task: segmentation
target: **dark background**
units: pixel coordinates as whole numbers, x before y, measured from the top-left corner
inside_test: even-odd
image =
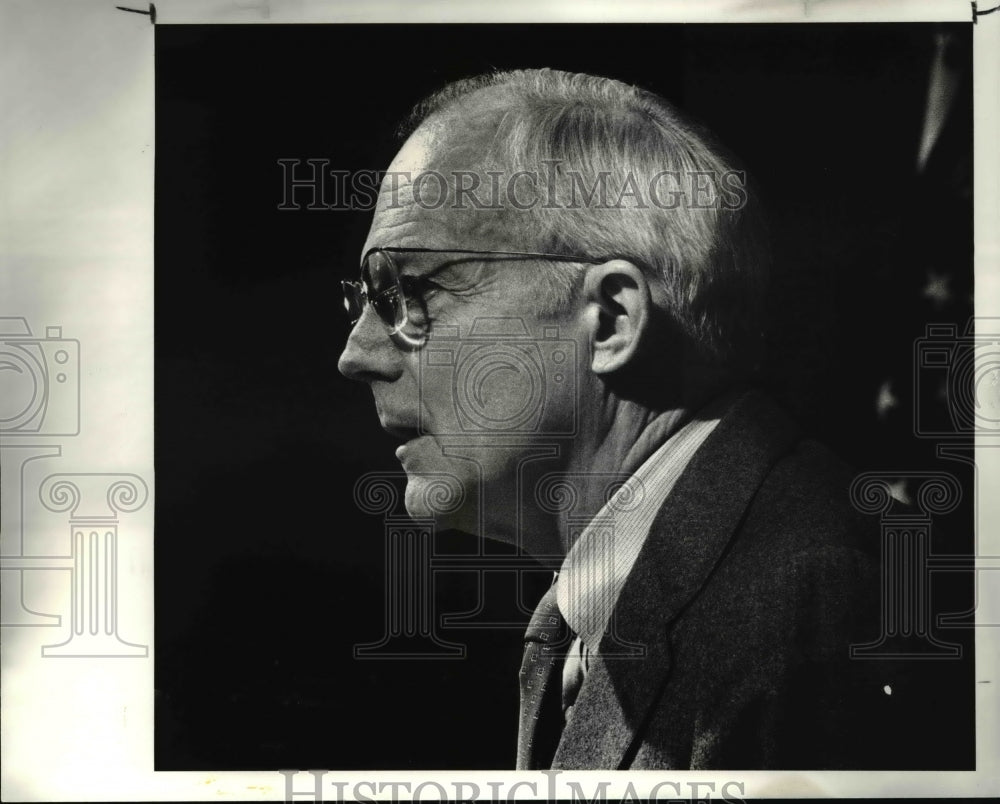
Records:
[[[909,25],[156,26],[156,770],[314,768],[509,768],[514,765],[520,630],[449,630],[445,637],[468,646],[462,661],[356,661],[351,646],[378,640],[384,631],[383,522],[354,505],[352,486],[365,471],[398,471],[391,440],[380,431],[367,387],[345,381],[335,367],[348,330],[340,312],[339,280],[355,277],[369,212],[282,211],[282,159],[326,158],[337,170],[385,169],[399,145],[393,130],[417,100],[451,80],[495,68],[550,67],[606,75],[656,91],[708,125],[758,176],[771,222],[775,263],[765,386],[811,431],[860,469],[951,471],[971,490],[971,476],[961,463],[935,458],[936,440],[914,437],[914,394],[943,422],[940,381],[914,381],[914,342],[931,322],[953,322],[962,332],[972,312],[970,25]],[[936,34],[953,37],[948,59],[961,78],[947,122],[927,167],[918,173],[916,159]],[[438,573],[436,612],[475,609],[479,591],[474,573]],[[950,528],[959,537],[945,548],[969,549],[972,494]],[[485,617],[522,620],[512,594],[488,600]],[[436,536],[438,551],[468,550],[470,537],[447,532]],[[898,404],[877,412],[876,399],[887,382]],[[925,294],[930,276],[944,277],[944,294]],[[532,578],[522,595],[529,608],[542,578]]]

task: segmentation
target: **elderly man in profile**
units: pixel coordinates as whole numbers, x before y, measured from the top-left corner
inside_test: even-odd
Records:
[[[851,660],[850,647],[879,637],[877,523],[854,512],[847,495],[852,474],[819,445],[803,439],[781,410],[748,384],[760,359],[767,254],[752,190],[728,153],[663,99],[613,80],[544,69],[490,74],[448,86],[415,108],[408,138],[388,170],[364,248],[360,281],[344,283],[355,324],[338,365],[344,376],[370,384],[381,425],[403,442],[396,454],[407,476],[408,513],[486,538],[510,542],[558,573],[527,629],[516,768],[621,769],[904,768],[949,761],[923,716],[924,678],[905,663]],[[444,511],[429,505],[426,488],[443,475],[461,484],[461,503]],[[555,477],[573,500],[572,517],[538,490]],[[462,349],[475,358],[460,378],[453,363]],[[530,363],[543,370],[529,378],[521,368]]]

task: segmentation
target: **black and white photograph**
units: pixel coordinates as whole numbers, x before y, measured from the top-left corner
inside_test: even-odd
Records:
[[[4,157],[22,197],[8,192],[0,369],[2,393],[4,641],[5,785],[13,800],[77,800],[68,778],[114,744],[137,761],[109,797],[284,800],[749,799],[757,797],[981,796],[996,792],[996,520],[994,447],[1000,446],[1000,316],[996,312],[995,164],[980,158],[982,131],[995,131],[980,30],[1000,25],[983,7],[922,16],[809,17],[822,1],[755,17],[745,9],[715,16],[545,13],[505,21],[465,14],[318,16],[277,3],[203,11],[165,1],[80,16],[80,38],[96,48],[102,25],[142,27],[145,86],[109,65],[99,75],[130,99],[83,123],[50,128],[30,99],[17,102]],[[39,781],[49,726],[20,702],[38,684],[55,691],[48,708],[87,709],[93,729],[56,781]],[[38,92],[100,96],[66,59],[26,80]],[[94,207],[58,197],[58,173],[36,159],[54,145],[69,150],[67,178]],[[98,171],[114,137],[140,133],[130,170]],[[13,2],[3,15],[42,42],[25,4]],[[47,240],[42,226],[64,212],[68,234]],[[24,47],[6,59],[11,76],[30,62]],[[55,740],[69,756],[70,728]]]

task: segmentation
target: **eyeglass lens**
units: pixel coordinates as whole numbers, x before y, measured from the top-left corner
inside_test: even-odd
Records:
[[[344,307],[347,313],[349,322],[355,324],[362,315],[365,302],[364,290],[360,283],[347,281],[342,281],[341,284],[344,296]]]
[[[391,330],[395,331],[402,327],[406,321],[406,312],[405,301],[401,290],[397,269],[388,254],[377,251],[368,255],[362,267],[361,277],[368,298],[378,316]],[[363,300],[358,299],[357,310],[348,310],[353,317],[359,318],[363,307]]]

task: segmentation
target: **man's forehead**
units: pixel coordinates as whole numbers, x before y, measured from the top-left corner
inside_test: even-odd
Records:
[[[389,172],[417,174],[418,172],[430,169],[433,162],[436,150],[440,147],[442,138],[438,132],[433,128],[425,126],[413,133],[404,143],[393,159],[389,167]]]
[[[454,213],[446,208],[428,209],[415,201],[411,183],[400,182],[400,186],[394,189],[383,183],[370,229],[363,249],[364,253],[373,247],[403,247],[446,248],[457,233],[457,221],[453,221]]]
[[[381,186],[371,227],[363,251],[379,246],[446,248],[497,248],[494,242],[505,228],[495,210],[491,212],[452,203],[453,179],[457,172],[482,169],[476,163],[486,147],[474,131],[467,138],[453,128],[445,136],[437,126],[423,126],[406,141],[391,163]],[[442,190],[448,194],[447,199],[441,199]]]

